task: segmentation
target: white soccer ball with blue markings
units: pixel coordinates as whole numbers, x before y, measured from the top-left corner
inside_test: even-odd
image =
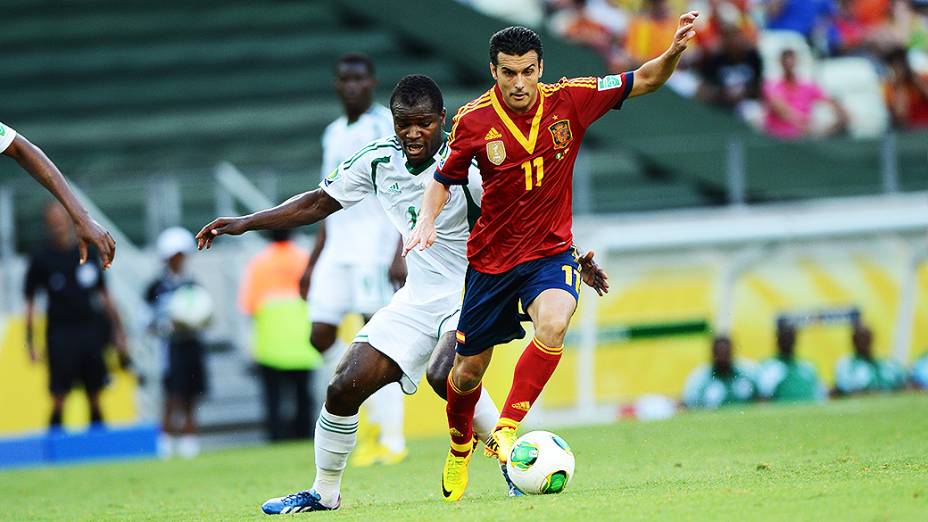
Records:
[[[525,494],[552,494],[564,492],[574,473],[575,461],[572,451],[566,441],[557,435],[546,431],[534,431],[522,435],[515,443],[508,459],[507,468],[510,479]]]

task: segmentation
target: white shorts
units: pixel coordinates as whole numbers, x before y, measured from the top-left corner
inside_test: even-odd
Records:
[[[313,272],[309,294],[309,314],[311,322],[319,322],[338,326],[346,314],[355,313],[370,316],[388,304],[394,292],[388,278],[388,267],[379,263],[347,264],[332,262],[322,255]]]
[[[457,329],[461,301],[460,292],[456,292],[425,302],[414,302],[410,299],[408,287],[403,287],[395,294],[389,305],[377,312],[373,317],[356,335],[354,342],[366,342],[398,364],[404,374],[400,383],[405,394],[414,394],[422,378],[432,353],[440,337],[446,333]]]

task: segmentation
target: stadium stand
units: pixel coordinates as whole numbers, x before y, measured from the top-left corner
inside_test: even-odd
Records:
[[[414,72],[432,75],[445,90],[449,112],[478,94],[488,85],[485,48],[489,29],[506,25],[453,2],[383,1],[374,12],[365,0],[325,1],[281,0],[260,4],[242,1],[65,0],[53,3],[36,0],[6,1],[0,34],[3,120],[32,138],[138,243],[148,243],[153,228],[145,222],[146,203],[158,190],[153,177],[169,174],[180,184],[183,225],[196,228],[216,209],[211,173],[219,161],[231,161],[254,179],[269,171],[276,175],[276,197],[305,189],[315,182],[320,156],[319,136],[325,124],[338,115],[331,91],[331,63],[340,53],[359,50],[372,55],[379,67],[381,101],[400,76]],[[883,139],[840,139],[811,143],[783,143],[758,135],[732,115],[666,91],[628,105],[620,117],[607,118],[592,128],[577,187],[578,212],[613,212],[721,204],[727,201],[728,166],[742,158],[747,200],[760,201],[882,191]],[[546,37],[547,82],[564,76],[602,73],[602,62],[594,52]],[[926,141],[924,133],[895,136],[900,189],[912,190],[928,188],[925,170]],[[36,244],[36,216],[24,211],[44,194],[21,189],[17,194],[17,234],[21,249]],[[2,179],[26,184],[9,161],[0,165]],[[857,134],[871,136],[876,130],[860,127]]]

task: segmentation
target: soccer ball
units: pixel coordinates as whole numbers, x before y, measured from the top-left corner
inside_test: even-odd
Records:
[[[575,466],[574,456],[567,442],[557,435],[546,431],[535,431],[524,434],[516,441],[508,458],[507,467],[508,474],[513,483],[525,494],[546,494],[559,493],[565,490],[573,475]]]
[[[168,315],[173,322],[185,328],[192,330],[199,330],[205,327],[212,318],[214,310],[214,303],[208,291],[200,285],[194,284],[185,284],[174,291],[170,297],[167,306]]]

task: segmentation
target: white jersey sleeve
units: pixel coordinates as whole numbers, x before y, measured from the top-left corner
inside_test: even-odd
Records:
[[[0,153],[2,153],[11,145],[15,138],[17,134],[15,130],[7,126],[0,122]]]
[[[343,209],[349,208],[363,200],[366,196],[374,191],[374,186],[370,171],[371,164],[365,160],[363,153],[358,157],[349,159],[341,164],[324,178],[320,184],[321,189],[340,203]]]

